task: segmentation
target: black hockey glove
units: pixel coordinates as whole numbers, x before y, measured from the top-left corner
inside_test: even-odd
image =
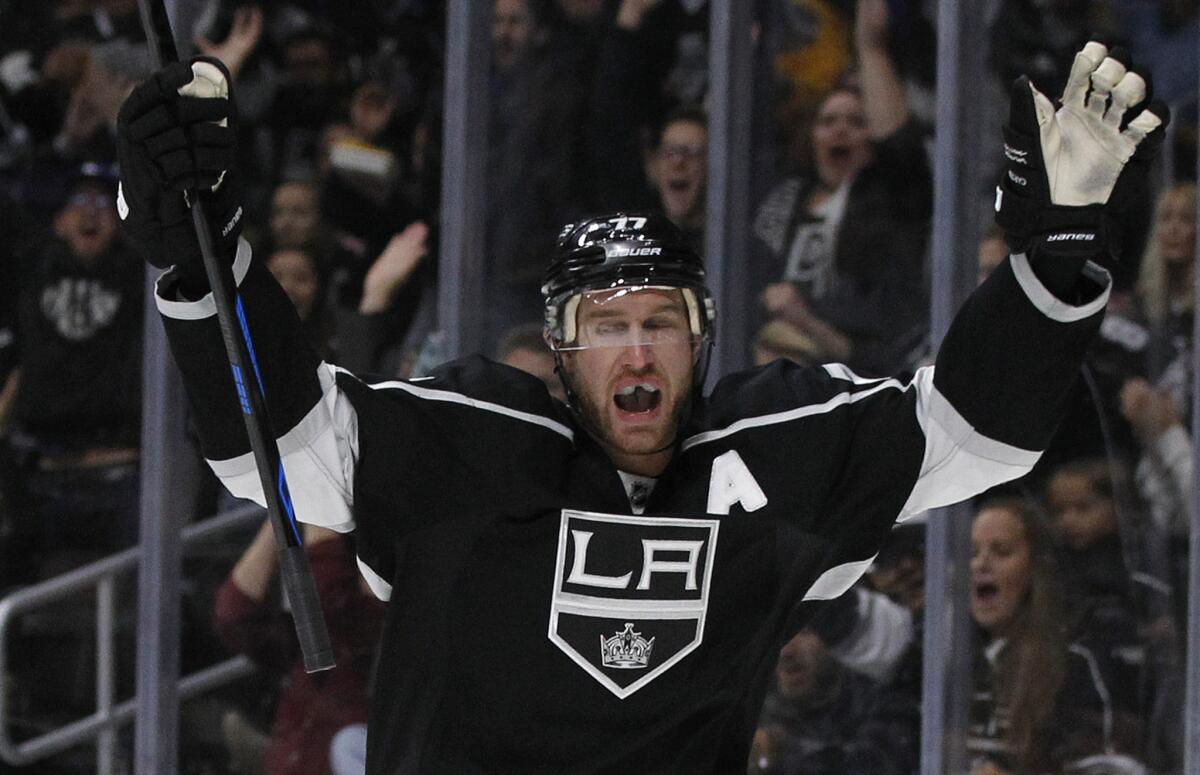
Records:
[[[218,256],[232,262],[242,225],[242,210],[235,168],[237,114],[228,70],[216,59],[201,56],[190,63],[171,63],[134,89],[118,113],[117,142],[121,176],[117,207],[124,231],[150,264],[162,268],[175,266],[181,290],[192,298],[207,292],[208,287],[190,211],[189,198],[199,191]]]
[[[996,218],[1012,251],[1027,253],[1041,281],[1060,298],[1069,294],[1088,259],[1110,267],[1120,244],[1121,216],[1137,198],[1146,196],[1148,166],[1161,144],[1170,113],[1161,101],[1139,110],[1149,91],[1147,81],[1118,60],[1129,58],[1118,49],[1111,55],[1103,44],[1091,41],[1076,56],[1058,109],[1022,75],[1012,88],[1009,123],[1004,127],[1006,165],[997,191]],[[1124,121],[1128,111],[1133,120]]]

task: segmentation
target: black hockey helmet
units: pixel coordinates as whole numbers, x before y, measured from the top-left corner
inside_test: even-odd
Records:
[[[703,261],[676,226],[664,216],[644,213],[616,213],[566,225],[559,234],[555,252],[546,269],[542,289],[545,307],[545,328],[552,345],[570,343],[575,337],[575,308],[583,293],[625,288],[677,288],[683,291],[693,335],[711,341],[714,335],[715,307],[707,286]]]

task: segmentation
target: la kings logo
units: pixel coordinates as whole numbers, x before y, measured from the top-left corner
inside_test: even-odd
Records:
[[[561,519],[548,638],[580,667],[619,698],[624,699],[666,672],[702,642],[719,524],[718,520],[639,517],[564,510]]]

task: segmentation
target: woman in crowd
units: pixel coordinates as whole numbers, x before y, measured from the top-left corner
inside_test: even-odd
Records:
[[[1134,379],[1126,382],[1121,391],[1121,410],[1133,429],[1143,452],[1136,469],[1137,485],[1156,525],[1183,545],[1186,541],[1190,518],[1193,475],[1193,453],[1185,424],[1190,412],[1194,258],[1196,231],[1196,184],[1184,183],[1167,188],[1158,198],[1154,227],[1141,266],[1137,289],[1139,300],[1152,332],[1149,369],[1150,380]]]
[[[931,204],[930,171],[919,126],[911,117],[905,89],[887,50],[888,9],[882,0],[859,0],[854,37],[858,63],[858,86],[844,85],[833,90],[819,106],[811,128],[812,165],[809,173],[785,179],[769,192],[753,220],[757,248],[751,274],[759,282],[775,281],[763,289],[762,302],[769,317],[782,320],[800,331],[819,349],[818,361],[840,361],[866,373],[892,373],[909,365],[912,352],[923,343],[925,327],[924,258]]]
[[[1158,199],[1153,230],[1140,268],[1137,290],[1140,303],[1154,335],[1150,373],[1157,387],[1170,393],[1182,415],[1186,414],[1190,399],[1189,376],[1194,292],[1193,272],[1196,231],[1196,184],[1180,183],[1163,190]]]
[[[1115,720],[1099,659],[1084,647],[1069,642],[1064,624],[1066,615],[1053,562],[1051,541],[1046,525],[1022,500],[1009,498],[985,502],[978,511],[972,529],[970,609],[979,636],[968,740],[973,775],[1015,775],[1059,772],[1069,762],[1089,755],[1113,753]]]

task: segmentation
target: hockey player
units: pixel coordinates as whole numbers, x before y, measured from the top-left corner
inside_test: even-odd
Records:
[[[168,270],[158,282],[157,302],[193,404],[209,464],[234,495],[262,498],[234,392],[222,369],[223,347],[187,220],[185,189],[203,190],[220,250],[234,265],[299,519],[355,534],[359,567],[377,595],[390,600],[376,678],[368,747],[369,773],[743,772],[756,716],[780,646],[806,618],[803,602],[838,597],[867,569],[894,521],[965,498],[1028,471],[1046,446],[1109,295],[1109,199],[1130,196],[1146,173],[1142,159],[1166,120],[1165,111],[1131,109],[1144,99],[1145,83],[1095,42],[1077,56],[1060,109],[1022,79],[1015,87],[998,210],[1014,253],[968,300],[947,335],[936,363],[909,382],[860,378],[841,365],[807,369],[782,362],[722,378],[710,396],[700,391],[716,319],[700,259],[662,218],[625,214],[592,219],[564,229],[546,273],[546,334],[557,358],[569,405],[552,400],[540,380],[476,356],[450,363],[425,380],[372,382],[320,361],[307,344],[288,300],[242,239],[233,157],[234,100],[190,96],[201,79],[228,89],[211,62],[169,66],[132,92],[119,121],[124,225],[151,262]]]

